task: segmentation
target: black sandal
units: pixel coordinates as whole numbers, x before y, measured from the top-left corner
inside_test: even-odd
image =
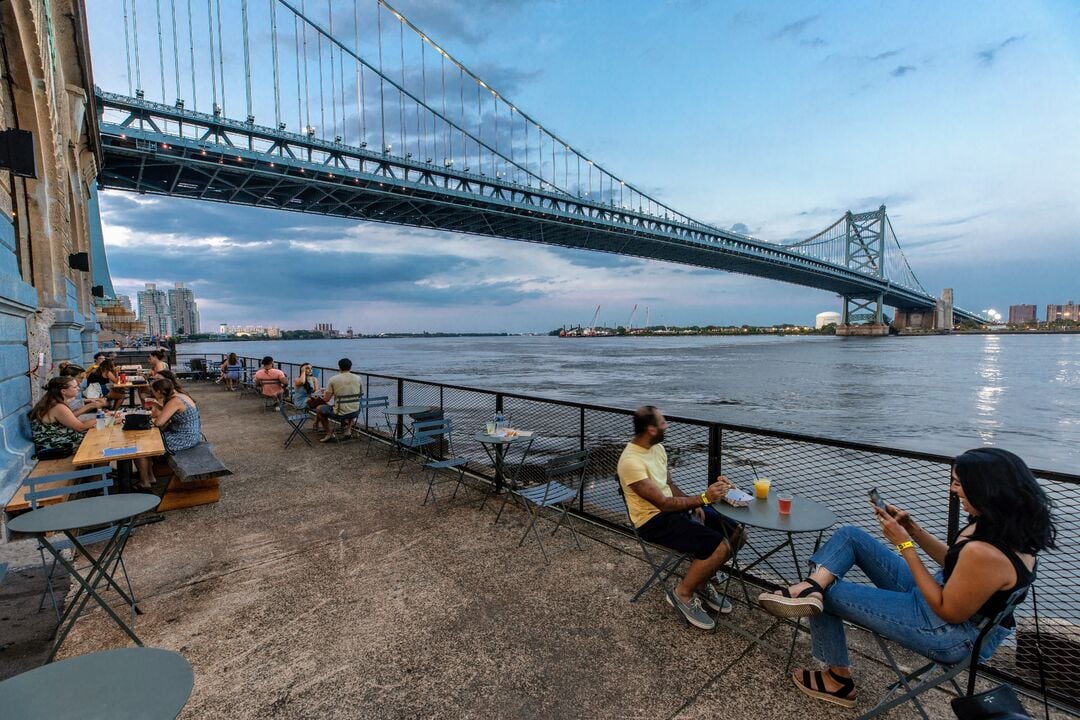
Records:
[[[809,578],[804,581],[810,585],[792,597],[789,588],[782,588],[778,593],[763,593],[758,596],[759,605],[769,613],[782,618],[794,618],[814,616],[821,614],[823,610],[823,603],[824,589],[815,581]],[[821,597],[814,597],[815,593]]]
[[[824,682],[823,673],[819,671],[802,670],[802,681],[792,676],[793,683],[804,693],[814,698],[849,708],[854,707],[857,697],[853,679],[836,675],[831,669],[826,670],[832,678],[842,686],[834,691],[827,690]]]

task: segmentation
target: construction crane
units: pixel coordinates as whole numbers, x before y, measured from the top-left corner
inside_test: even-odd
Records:
[[[595,335],[596,329],[596,325],[598,316],[601,306],[599,303],[595,312],[589,327],[586,330],[584,334],[588,336]]]
[[[627,324],[627,331],[631,330],[633,327],[633,320],[638,306],[636,303],[633,307],[629,320]]]

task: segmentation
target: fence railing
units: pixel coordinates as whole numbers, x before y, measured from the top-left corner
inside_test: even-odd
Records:
[[[774,488],[826,504],[838,516],[838,523],[861,527],[876,535],[881,531],[867,503],[868,491],[876,487],[885,499],[907,509],[925,529],[942,538],[957,534],[961,508],[949,492],[952,457],[677,416],[666,415],[668,423],[664,443],[675,483],[689,495],[702,492],[711,478],[723,473],[739,486],[750,487],[755,474],[772,479]],[[591,460],[577,510],[580,514],[621,531],[628,531],[625,509],[617,489],[616,464],[632,433],[631,410],[379,374],[354,370],[362,379],[366,396],[388,396],[391,405],[421,405],[442,410],[463,438],[480,430],[498,408],[511,418],[513,426],[534,431],[536,437],[522,471],[522,480],[540,479],[542,463],[559,453],[589,447]],[[1058,549],[1040,556],[1037,587],[1041,642],[1048,698],[1074,711],[1080,709],[1080,597],[1075,590],[1075,579],[1080,573],[1080,535],[1077,518],[1080,507],[1080,475],[1032,469],[1053,503],[1058,527]],[[1017,611],[1017,631],[1001,646],[986,668],[988,672],[1035,693],[1040,686],[1031,601]],[[779,554],[771,558],[773,567],[757,566],[751,579],[770,587],[795,574],[794,559]],[[494,470],[480,445],[460,439],[455,442],[456,455],[468,457],[470,472],[493,480]],[[363,418],[365,431],[385,437],[396,430],[385,426],[381,412]],[[796,553],[802,562],[810,556],[816,536],[795,534]],[[221,362],[223,354],[179,354],[180,364],[199,358],[204,364]],[[275,362],[291,380],[298,376],[299,363]],[[240,357],[249,378],[260,366],[260,358]],[[772,540],[768,531],[753,530],[764,546]],[[337,369],[317,367],[324,383]],[[869,582],[854,572],[845,579]]]

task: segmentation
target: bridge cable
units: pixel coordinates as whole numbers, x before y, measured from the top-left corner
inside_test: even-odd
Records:
[[[170,0],[171,23],[173,52],[174,58],[174,77],[176,88],[176,96],[175,100],[179,101],[182,97],[181,87],[178,43],[178,39],[176,19],[176,0]]]
[[[449,124],[444,122],[443,166],[446,167],[446,162],[452,155],[452,142]],[[445,55],[441,55],[441,72],[441,89],[440,91],[442,108],[442,114],[445,118],[447,114],[446,95],[445,60]]]
[[[217,88],[217,78],[215,70],[215,48],[214,44],[212,0],[207,0],[208,37],[209,41],[210,59],[210,72],[212,84],[212,110],[214,115],[218,115]]]
[[[421,42],[421,64],[422,68],[421,75],[421,91],[423,100],[422,104],[426,108],[428,103],[427,98],[426,71],[426,45]],[[428,155],[428,150],[427,113],[423,114],[424,119],[423,124],[423,151],[419,153],[427,162],[431,158],[435,157],[434,153]],[[418,110],[418,119],[421,114]]]
[[[299,20],[294,15],[294,38],[296,69],[297,99],[297,109],[298,115],[297,128],[300,133],[304,133],[304,122],[301,98],[303,94],[301,87],[301,74],[300,31]]]
[[[360,141],[361,147],[366,147],[367,142],[366,129],[366,96],[364,90],[364,86],[363,65],[356,63],[358,80],[357,85],[357,96],[358,118],[360,122]],[[355,47],[356,54],[360,55],[360,32],[358,10],[358,0],[354,0],[353,4]]]
[[[253,122],[252,92],[251,87],[251,70],[249,40],[248,11],[248,0],[241,0],[242,27],[245,74],[246,106],[246,118],[249,122]],[[276,66],[275,68],[275,85],[276,83]]]
[[[337,137],[337,103],[333,96],[336,91],[337,82],[333,49],[333,44],[329,48],[331,99],[333,128],[331,137]],[[327,5],[329,28],[329,32],[333,35],[333,11],[329,0],[327,0]]]
[[[221,0],[215,0],[217,19],[218,43],[218,61],[220,76],[221,98],[221,112],[224,117],[226,114],[226,85],[224,75],[224,48],[222,38],[221,5]],[[214,41],[211,36],[211,43]]]
[[[464,88],[464,74],[459,66],[459,111],[461,132],[462,171],[468,171],[467,147],[465,127]]]
[[[272,56],[272,65],[274,92],[275,114],[275,130],[280,130],[281,124],[280,89],[278,35],[276,4],[275,0],[269,0],[271,14]]]
[[[403,90],[399,90],[399,137],[402,157],[407,157],[407,138],[405,124],[405,98]],[[401,69],[401,88],[405,87],[404,31],[404,24],[399,22],[399,42]]]
[[[196,70],[194,50],[192,11],[191,0],[187,0],[188,23],[189,39],[189,45],[191,72],[192,92],[192,108],[197,110],[198,106],[197,99],[196,76]]]
[[[323,134],[322,137],[325,137],[325,104],[324,81],[323,63],[322,42],[322,36],[317,34],[318,70],[318,87],[320,114],[319,118],[320,124],[318,131]]]
[[[138,0],[132,0],[132,12],[133,42],[135,59],[136,79],[136,93],[142,92],[141,71],[138,34],[137,11]]]
[[[131,48],[129,30],[128,7],[128,0],[123,0],[123,12],[124,30],[126,65],[128,88],[128,95],[133,98],[134,94],[132,71]]]
[[[161,101],[163,104],[167,102],[165,84],[165,75],[163,45],[163,37],[161,21],[161,13],[160,0],[155,0],[156,10],[156,16],[157,36],[159,55],[159,66],[161,90]]]
[[[383,73],[383,44],[382,21],[382,7],[380,3],[377,7],[378,54],[378,59],[379,65],[378,72],[380,80],[380,127],[381,141],[380,152],[387,153],[385,121],[385,77]]]
[[[416,121],[417,136],[416,141],[417,153],[417,162],[426,157],[426,115],[421,111],[421,107],[417,106]],[[426,96],[426,82],[425,78],[426,74],[424,66],[426,61],[426,57],[423,43],[421,43],[421,93]]]
[[[303,53],[304,77],[304,104],[306,120],[303,130],[304,134],[310,137],[311,133],[310,94],[310,86],[308,60],[308,54],[307,25],[304,23]],[[304,0],[301,0],[301,9],[304,10]]]

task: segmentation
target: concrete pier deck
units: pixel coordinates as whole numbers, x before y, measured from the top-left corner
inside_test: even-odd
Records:
[[[683,627],[657,590],[635,603],[627,601],[648,574],[627,540],[604,528],[588,527],[580,553],[563,531],[548,544],[557,554],[546,566],[534,542],[517,547],[526,515],[510,508],[496,527],[492,507],[479,511],[480,494],[469,490],[425,508],[419,476],[387,467],[382,445],[367,459],[365,442],[281,448],[289,428],[258,400],[223,391],[218,385],[196,385],[191,390],[201,409],[204,432],[235,475],[223,479],[220,503],[166,514],[166,521],[137,529],[125,553],[127,567],[144,611],[135,628],[146,645],[180,651],[194,667],[196,686],[182,718],[751,718],[851,718],[856,713],[803,697],[783,675],[783,661],[728,631],[709,633]],[[127,645],[125,637],[100,610],[80,618],[61,657]],[[878,698],[888,676],[880,665],[860,657],[856,670],[862,693],[857,709],[864,712]],[[763,615],[738,606],[733,617],[750,631],[766,628]],[[945,694],[934,692],[928,701],[936,717],[951,717]],[[810,659],[805,637],[796,651],[796,664]],[[778,630],[772,641],[782,645],[789,630]],[[888,717],[918,717],[909,708]]]

